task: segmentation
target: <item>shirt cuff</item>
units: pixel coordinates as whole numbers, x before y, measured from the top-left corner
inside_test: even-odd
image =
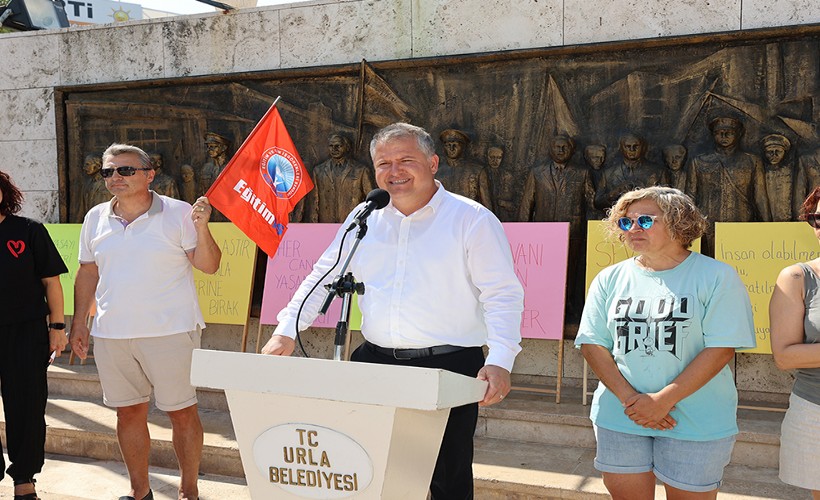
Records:
[[[485,365],[494,365],[506,369],[511,374],[515,358],[517,353],[502,349],[492,349],[491,348],[485,361]]]
[[[295,319],[285,318],[277,325],[272,335],[280,335],[295,339],[296,333],[295,323]]]

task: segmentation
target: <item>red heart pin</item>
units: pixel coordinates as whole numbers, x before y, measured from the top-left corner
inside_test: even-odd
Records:
[[[17,258],[22,254],[25,249],[25,245],[24,241],[20,240],[14,241],[10,239],[7,243],[7,247],[13,256]]]

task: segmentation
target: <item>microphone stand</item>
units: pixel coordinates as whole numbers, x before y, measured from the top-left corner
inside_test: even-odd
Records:
[[[320,310],[320,314],[325,315],[331,303],[336,296],[342,297],[343,301],[340,319],[337,324],[334,342],[334,360],[339,361],[343,360],[342,351],[347,345],[349,327],[351,294],[356,293],[362,296],[365,292],[365,283],[357,282],[351,272],[345,272],[352,258],[368,229],[366,221],[362,220],[359,224],[359,228],[353,245],[337,276],[331,284],[324,286],[329,292]],[[345,361],[349,353],[345,352]]]

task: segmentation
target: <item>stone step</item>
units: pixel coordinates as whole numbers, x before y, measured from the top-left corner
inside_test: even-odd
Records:
[[[502,404],[480,409],[477,435],[488,438],[595,449],[595,440],[589,415],[589,407],[581,404],[580,394],[564,393],[560,404],[556,404],[553,397],[517,391],[513,391]],[[767,411],[747,409],[739,409],[738,414],[739,431],[731,463],[745,466],[777,468],[779,461],[779,443],[780,427],[784,413],[779,411]]]
[[[57,360],[48,370],[49,395],[54,396],[78,399],[79,398],[102,401],[102,391],[96,367],[91,359],[84,365],[76,364],[68,365],[67,360]],[[228,411],[227,401],[223,391],[204,388],[199,388],[197,392],[198,404],[200,408]]]
[[[111,461],[120,461],[121,457],[116,436],[116,412],[111,408],[104,406],[101,399],[96,401],[50,397],[46,409],[47,432],[45,450],[49,453]],[[242,466],[229,413],[222,410],[200,409],[200,415],[205,433],[205,442],[200,470],[205,473],[237,477],[245,477]],[[150,464],[171,469],[178,467],[171,440],[171,422],[165,413],[152,406],[149,412],[149,430],[151,437],[151,451]],[[5,420],[3,416],[0,430],[5,436]]]
[[[514,390],[504,403],[480,410],[477,436],[516,441],[595,448],[595,441],[589,416],[589,406],[581,405],[580,388],[565,390],[560,404],[554,403],[554,396]],[[783,412],[740,409],[738,413],[738,424],[740,429],[732,458],[733,463],[759,467],[777,467],[779,460],[779,435]],[[73,399],[83,398],[93,401],[102,401],[102,392],[94,362],[84,365],[55,364],[49,370],[49,391],[52,396]],[[223,391],[209,389],[198,389],[199,408],[227,411],[227,403]],[[758,406],[765,407],[766,403],[757,402]]]

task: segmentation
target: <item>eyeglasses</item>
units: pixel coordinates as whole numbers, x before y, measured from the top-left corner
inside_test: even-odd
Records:
[[[632,229],[633,226],[636,222],[640,228],[644,230],[647,230],[652,227],[658,215],[640,215],[636,218],[622,217],[618,219],[618,226],[621,230],[626,232]]]
[[[811,213],[804,216],[807,223],[815,229],[820,228],[820,213]]]
[[[121,166],[114,168],[102,168],[100,171],[101,176],[104,178],[108,178],[112,177],[115,171],[121,176],[125,177],[128,176],[133,176],[137,171],[141,171],[154,170],[151,168],[138,168],[131,166]]]

